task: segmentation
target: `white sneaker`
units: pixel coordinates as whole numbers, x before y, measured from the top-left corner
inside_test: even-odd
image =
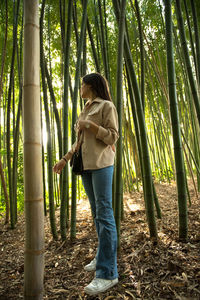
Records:
[[[87,271],[95,271],[96,269],[96,258],[94,258],[91,262],[84,267],[84,270]]]
[[[91,295],[95,295],[99,293],[104,292],[118,283],[118,278],[114,279],[115,280],[110,280],[98,278],[94,278],[91,283],[84,288],[84,290],[87,294]]]

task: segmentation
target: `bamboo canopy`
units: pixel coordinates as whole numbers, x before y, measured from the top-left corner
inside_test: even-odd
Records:
[[[24,154],[24,186],[25,192],[24,196],[25,202],[26,231],[25,236],[26,240],[25,247],[25,266],[24,289],[24,295],[25,299],[43,299],[43,281],[44,259],[44,220],[43,197],[42,170],[42,156],[41,133],[40,106],[40,58],[39,35],[39,18],[38,14],[39,6],[39,1],[25,0],[24,3],[24,16],[25,20],[24,27],[24,72],[23,95],[23,134],[24,140],[23,144]]]

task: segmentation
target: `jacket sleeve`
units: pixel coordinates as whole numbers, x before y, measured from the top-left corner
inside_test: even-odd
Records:
[[[67,152],[70,152],[72,155],[74,153],[77,145],[77,140],[71,147],[71,149]]]
[[[76,146],[77,144],[77,140],[72,146],[70,150],[62,157],[65,157],[67,159],[71,159],[73,154],[75,151]]]
[[[106,144],[108,145],[112,145],[116,143],[117,139],[119,138],[118,127],[118,117],[116,108],[112,102],[108,101],[106,101],[106,103],[103,108],[102,116],[103,118],[103,122],[102,126],[99,126],[99,128],[96,138],[102,141]]]

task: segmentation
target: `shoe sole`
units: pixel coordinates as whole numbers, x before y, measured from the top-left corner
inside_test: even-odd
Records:
[[[89,272],[96,271],[96,267],[95,269],[90,269],[84,268],[85,271]]]
[[[118,283],[118,278],[116,281],[107,286],[101,290],[97,292],[98,291],[95,291],[87,290],[87,286],[84,290],[85,292],[86,293],[90,295],[94,295],[93,296],[98,294],[101,293],[105,292],[106,291],[114,286]]]
[[[96,267],[91,269],[91,268],[84,267],[84,270],[89,272],[97,270],[96,269]]]

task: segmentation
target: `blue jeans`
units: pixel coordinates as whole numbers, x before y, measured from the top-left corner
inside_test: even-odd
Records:
[[[112,206],[112,187],[113,169],[113,165],[105,168],[94,170],[89,170],[85,171],[82,175],[82,179],[84,187],[90,203],[96,227],[98,238],[98,248],[96,257],[97,261],[96,268],[96,278],[110,279],[110,280],[114,279],[118,277],[117,266],[117,234],[115,221]]]

